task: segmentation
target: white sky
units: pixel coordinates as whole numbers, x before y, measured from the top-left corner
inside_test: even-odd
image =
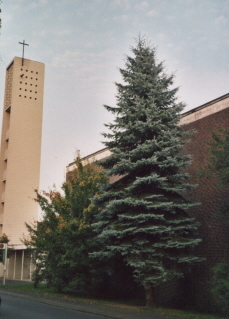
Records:
[[[115,105],[116,89],[114,83],[121,80],[118,69],[124,66],[124,54],[130,54],[129,46],[135,46],[135,39],[139,34],[146,35],[153,45],[157,47],[159,61],[164,60],[168,73],[176,72],[175,84],[180,87],[179,94],[180,99],[187,104],[187,111],[229,92],[229,65],[228,61],[229,51],[229,0],[224,0],[54,0],[2,0],[2,26],[0,40],[0,100],[3,105],[4,92],[5,70],[15,55],[21,57],[23,47],[17,43],[25,40],[30,46],[25,48],[25,58],[45,63],[46,67],[43,124],[41,179],[41,189],[47,190],[55,183],[58,187],[64,181],[66,165],[73,161],[76,149],[80,150],[83,157],[104,147],[101,134],[104,130],[103,124],[112,120],[110,114],[104,109],[102,104]]]

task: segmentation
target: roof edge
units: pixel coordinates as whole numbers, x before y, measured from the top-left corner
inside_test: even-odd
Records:
[[[201,105],[186,112],[181,114],[181,118],[193,113],[213,104],[222,100],[226,98],[229,98],[229,93],[226,94],[221,96],[204,104]]]

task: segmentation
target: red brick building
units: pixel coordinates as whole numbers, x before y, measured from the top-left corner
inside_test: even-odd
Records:
[[[190,214],[200,221],[201,225],[199,231],[202,242],[198,250],[199,255],[205,257],[206,261],[198,265],[193,271],[186,284],[185,291],[191,307],[206,311],[215,308],[213,299],[211,293],[212,268],[221,261],[225,261],[229,263],[229,225],[227,217],[217,212],[223,200],[229,196],[228,189],[217,188],[217,180],[206,178],[199,178],[198,173],[199,169],[207,164],[208,152],[208,147],[207,142],[212,141],[212,131],[216,132],[220,129],[229,130],[229,93],[216,99],[185,113],[180,122],[185,125],[185,130],[193,129],[197,132],[193,136],[190,141],[185,147],[185,152],[192,155],[192,163],[188,168],[192,181],[198,186],[188,193],[187,197],[196,202],[202,203],[201,205],[190,211]]]
[[[206,258],[206,260],[194,268],[191,274],[187,276],[184,280],[180,282],[167,284],[158,291],[158,297],[162,303],[182,306],[182,303],[191,308],[206,311],[214,311],[216,308],[211,292],[211,288],[212,268],[218,263],[226,260],[229,264],[229,224],[225,216],[216,213],[223,199],[228,197],[229,193],[227,189],[219,189],[216,184],[216,179],[198,178],[198,170],[207,163],[208,147],[207,143],[212,139],[211,131],[216,131],[220,128],[225,129],[229,129],[229,93],[220,97],[183,114],[180,123],[184,125],[185,130],[194,129],[196,132],[185,147],[184,152],[192,155],[192,163],[188,168],[191,178],[192,183],[197,184],[196,188],[186,194],[188,198],[195,202],[202,203],[198,206],[188,212],[200,222],[199,235],[202,239],[202,243],[199,245],[198,254]],[[82,159],[85,160],[99,160],[110,155],[109,149],[103,149]],[[67,175],[75,168],[74,163],[70,163],[67,168]]]

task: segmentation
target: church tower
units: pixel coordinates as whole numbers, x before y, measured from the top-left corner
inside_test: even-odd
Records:
[[[42,120],[44,81],[44,64],[19,57],[15,57],[6,70],[5,91],[3,110],[0,163],[0,237],[4,232],[10,239],[9,245],[12,245],[14,250],[10,258],[8,270],[8,278],[23,279],[30,277],[30,271],[26,265],[27,252],[21,240],[27,233],[25,222],[29,223],[38,220],[38,205],[33,199],[35,196],[34,189],[39,187],[41,149]]]

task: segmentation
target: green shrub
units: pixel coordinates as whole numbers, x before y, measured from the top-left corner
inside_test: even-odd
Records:
[[[222,310],[225,314],[229,314],[229,264],[224,262],[220,262],[217,266],[213,268],[213,271],[212,292],[214,296],[216,301],[221,308]]]

